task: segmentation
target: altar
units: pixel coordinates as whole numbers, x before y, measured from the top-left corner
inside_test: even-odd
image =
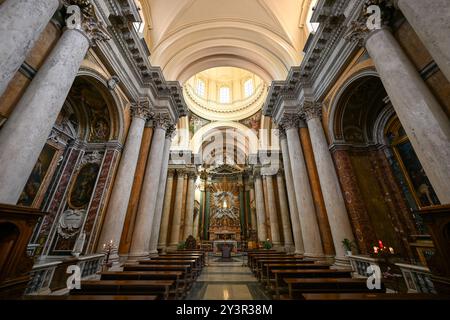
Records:
[[[217,240],[213,241],[213,253],[222,252],[222,247],[225,245],[231,247],[231,252],[237,253],[237,241],[235,240]]]

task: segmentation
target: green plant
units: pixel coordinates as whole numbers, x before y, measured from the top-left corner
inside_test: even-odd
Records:
[[[346,238],[342,241],[342,243],[343,247],[347,250],[345,251],[352,251],[352,248],[356,247],[355,246],[354,242]]]
[[[181,242],[177,245],[177,249],[182,250],[182,249],[186,249],[186,244],[183,240],[183,242]]]
[[[263,248],[268,250],[269,249],[273,248],[272,247],[272,242],[271,244],[270,240],[267,240],[263,242]]]

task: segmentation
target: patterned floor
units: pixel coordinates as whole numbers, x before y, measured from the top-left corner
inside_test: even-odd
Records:
[[[249,269],[245,264],[246,262],[242,256],[236,256],[229,259],[223,259],[219,257],[209,256],[207,262],[207,266],[203,269],[202,273],[196,282],[186,300],[268,300],[270,299],[264,292],[260,284],[253,275]]]

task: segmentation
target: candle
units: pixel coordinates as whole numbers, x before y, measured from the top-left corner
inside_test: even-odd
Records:
[[[378,247],[374,246],[373,249],[374,249],[374,253],[377,254],[378,252]]]
[[[394,254],[394,249],[391,247],[389,247],[389,250],[391,254]]]
[[[382,249],[384,248],[383,244],[381,240],[378,241],[379,245],[379,248]]]

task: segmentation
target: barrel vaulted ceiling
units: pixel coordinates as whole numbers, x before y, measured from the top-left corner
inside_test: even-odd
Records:
[[[306,41],[308,33],[305,23],[312,0],[151,0],[141,0],[146,22],[146,39],[150,48],[152,65],[161,67],[167,80],[179,80],[182,84],[193,75],[209,68],[220,66],[229,66],[242,68],[257,74],[269,84],[272,80],[284,80],[290,67],[300,63],[302,49]]]

